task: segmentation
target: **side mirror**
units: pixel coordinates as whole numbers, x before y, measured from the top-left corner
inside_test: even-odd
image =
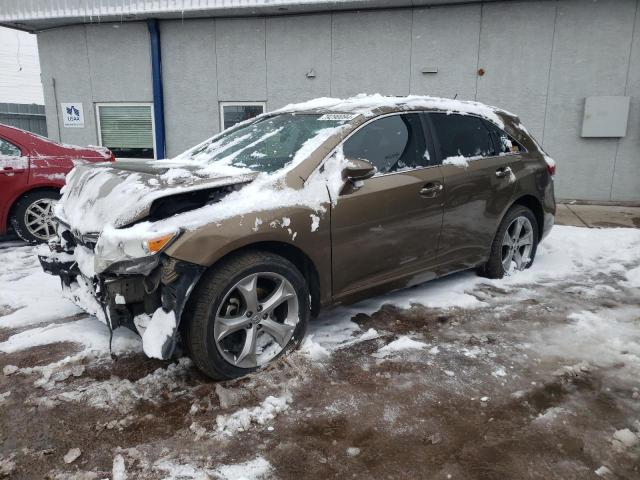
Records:
[[[344,177],[352,182],[359,182],[373,177],[377,172],[377,168],[368,161],[361,159],[347,159],[347,165],[343,172]]]

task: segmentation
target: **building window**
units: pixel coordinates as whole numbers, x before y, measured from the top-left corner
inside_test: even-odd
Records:
[[[140,103],[110,103],[108,104],[97,104],[98,133],[100,141],[100,145],[109,148],[117,158],[140,159],[155,159],[154,144],[154,131],[152,105]]]
[[[224,130],[229,128],[240,122],[253,118],[265,112],[265,102],[220,102],[220,113],[222,129]]]

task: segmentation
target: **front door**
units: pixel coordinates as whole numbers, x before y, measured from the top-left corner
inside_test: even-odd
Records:
[[[8,202],[12,201],[16,193],[22,190],[27,183],[28,178],[29,158],[22,152],[20,147],[9,141],[0,137],[0,202],[5,203],[5,205],[0,205],[0,210],[6,206],[8,207]]]
[[[386,116],[366,124],[344,142],[343,151],[346,159],[365,159],[379,169],[376,175],[345,191],[338,199],[331,212],[333,292],[337,300],[370,287],[382,286],[393,281],[415,276],[434,261],[438,246],[443,212],[442,172],[438,165],[429,165],[434,155],[431,145],[427,149],[420,114],[409,113]],[[417,282],[429,279],[422,276]]]

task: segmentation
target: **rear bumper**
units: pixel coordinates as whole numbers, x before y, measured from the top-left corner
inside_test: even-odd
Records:
[[[179,325],[188,297],[205,269],[201,266],[162,255],[159,259],[157,266],[147,274],[98,274],[91,278],[84,275],[79,268],[72,250],[60,251],[59,246],[53,246],[40,248],[38,257],[44,271],[60,277],[64,294],[91,315],[95,315],[112,329],[124,326],[141,335],[145,352],[149,356],[166,359],[172,355],[175,347]],[[175,321],[173,325],[154,325],[155,316],[166,318],[166,313],[171,313]],[[148,338],[153,338],[153,345],[149,344]]]

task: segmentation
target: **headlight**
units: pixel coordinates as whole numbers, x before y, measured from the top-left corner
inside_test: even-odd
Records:
[[[156,233],[145,232],[137,235],[135,226],[131,229],[123,229],[105,228],[98,240],[95,249],[94,267],[96,273],[102,273],[110,267],[119,264],[118,271],[129,273],[138,273],[136,266],[140,266],[143,270],[147,270],[146,266],[157,264],[156,254],[162,251],[179,235],[179,231]]]

